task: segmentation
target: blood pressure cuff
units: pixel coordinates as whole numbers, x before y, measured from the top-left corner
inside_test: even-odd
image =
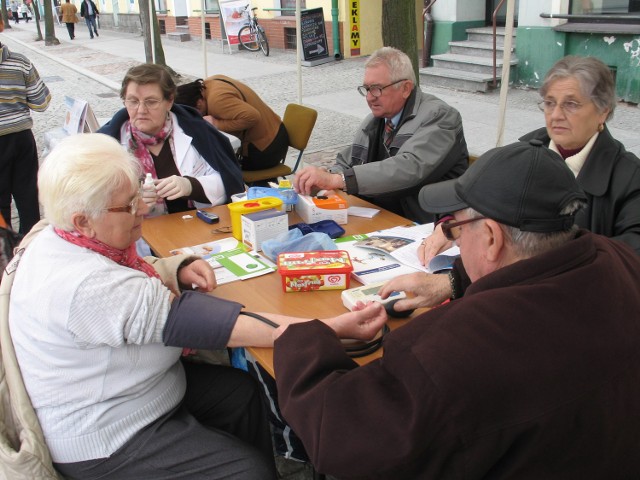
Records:
[[[211,350],[226,348],[232,331],[238,316],[243,306],[239,303],[226,300],[198,292],[187,291],[173,301],[163,332],[163,343],[168,346],[206,349]]]
[[[303,234],[304,235],[315,232],[324,233],[333,239],[341,237],[346,232],[343,228],[333,220],[323,220],[312,224],[302,223],[295,224],[289,227],[289,230],[296,228],[300,229]]]

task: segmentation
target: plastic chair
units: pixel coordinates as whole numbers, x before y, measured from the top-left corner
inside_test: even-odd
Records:
[[[316,122],[317,116],[317,111],[311,108],[296,104],[288,104],[284,113],[283,122],[289,137],[289,146],[298,150],[299,152],[295,165],[293,169],[284,164],[284,160],[276,166],[261,170],[249,171],[243,171],[243,180],[247,185],[251,185],[257,182],[263,182],[292,174],[296,172]]]

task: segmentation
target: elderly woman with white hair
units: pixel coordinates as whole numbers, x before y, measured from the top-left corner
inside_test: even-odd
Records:
[[[262,480],[276,477],[270,435],[258,389],[249,375],[229,367],[184,361],[181,347],[213,349],[243,345],[272,346],[274,329],[263,320],[283,325],[304,320],[273,314],[244,312],[241,305],[202,293],[215,288],[215,273],[205,261],[195,256],[178,256],[163,260],[137,257],[134,243],[141,235],[141,224],[148,207],[140,198],[139,165],[115,140],[99,133],[67,137],[49,154],[39,173],[39,186],[45,219],[33,229],[17,266],[10,298],[9,325],[24,383],[38,418],[56,469],[67,478],[92,479],[170,479],[213,478]],[[373,306],[325,320],[340,335],[358,338],[371,338],[387,318],[380,306]]]

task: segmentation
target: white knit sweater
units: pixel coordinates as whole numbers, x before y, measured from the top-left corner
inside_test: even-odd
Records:
[[[149,277],[142,272],[121,266],[101,255],[60,239],[49,226],[35,238],[21,259],[12,290],[9,319],[12,338],[26,387],[38,417],[54,462],[67,463],[108,457],[142,428],[176,406],[185,394],[186,382],[179,360],[181,349],[162,345],[162,333],[170,306],[170,292],[159,279]]]

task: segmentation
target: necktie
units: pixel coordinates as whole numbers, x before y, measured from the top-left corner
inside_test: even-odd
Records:
[[[393,138],[394,127],[393,123],[390,119],[386,119],[384,129],[383,139],[385,147],[389,147]]]

